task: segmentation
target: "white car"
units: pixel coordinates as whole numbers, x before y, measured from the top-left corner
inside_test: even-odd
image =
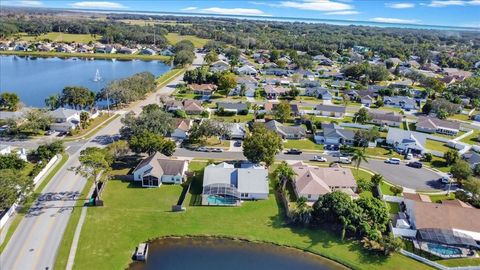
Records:
[[[385,159],[385,163],[392,164],[398,164],[396,165],[400,164],[400,159],[396,158],[390,158],[386,160]]]
[[[323,162],[327,162],[327,159],[325,157],[316,155],[316,156],[313,157],[312,161]]]

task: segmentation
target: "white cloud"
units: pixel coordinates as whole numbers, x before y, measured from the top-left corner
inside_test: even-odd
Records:
[[[463,0],[433,0],[426,6],[433,7],[439,7],[458,6],[478,5],[480,5],[480,0],[471,0],[467,1]]]
[[[397,9],[401,9],[414,8],[415,6],[415,4],[413,3],[387,3],[386,6],[392,8]]]
[[[393,18],[376,17],[369,20],[374,22],[391,23],[400,23],[411,24],[418,23],[421,21],[414,19],[403,19]]]
[[[103,1],[85,1],[81,2],[77,2],[70,5],[75,8],[90,9],[97,9],[95,8],[104,9],[123,9],[127,8],[127,7],[120,3]]]
[[[39,1],[31,0],[24,0],[22,1],[2,1],[2,5],[9,6],[14,6],[31,7],[40,7],[44,5],[43,2]]]
[[[345,11],[339,11],[329,12],[323,13],[326,15],[352,15],[359,14],[360,12],[353,10],[347,10]]]
[[[201,9],[201,11],[209,13],[219,14],[226,15],[236,15],[265,16],[269,16],[263,12],[264,11],[258,9],[238,8],[228,8],[213,7],[209,8]]]
[[[197,9],[197,7],[187,7],[180,10],[184,11],[192,11]]]
[[[283,7],[293,8],[305,10],[325,11],[329,11],[331,12],[336,11],[353,10],[354,8],[352,5],[344,3],[331,1],[332,0],[304,0],[299,2],[297,1],[284,1],[280,2],[278,6]]]

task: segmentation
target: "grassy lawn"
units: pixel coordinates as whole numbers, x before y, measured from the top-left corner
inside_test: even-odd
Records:
[[[474,145],[480,145],[480,141],[478,139],[479,135],[480,137],[480,132],[479,130],[475,130],[471,135],[467,136],[460,141],[462,142]]]
[[[66,140],[72,140],[77,139],[84,136],[86,134],[97,128],[100,124],[107,120],[110,116],[107,114],[105,113],[100,115],[94,119],[91,120],[88,127],[85,129],[80,130],[79,132],[74,135],[66,137]],[[119,115],[113,115],[112,118],[117,118],[115,117]]]
[[[453,148],[448,147],[445,143],[428,139],[426,141],[426,148],[431,150],[438,151],[444,153]]]
[[[329,122],[346,123],[351,123],[353,122],[353,118],[349,116],[346,116],[342,118],[333,118],[320,116],[317,116],[313,117],[313,120],[316,120],[322,122],[331,123]]]
[[[302,139],[300,140],[286,140],[288,141],[284,143],[284,147],[285,149],[294,148],[304,150],[309,150],[322,151],[323,149],[323,145],[317,144],[312,140],[310,139]]]
[[[171,58],[167,56],[158,55],[154,55],[150,56],[151,55],[131,54],[132,55],[124,54],[114,54],[92,53],[87,54],[83,53],[72,53],[50,52],[36,52],[26,51],[28,52],[22,51],[0,51],[0,55],[14,55],[25,56],[48,57],[70,57],[87,58],[110,59],[116,59],[131,60],[135,59],[144,60],[152,60],[167,61]]]
[[[253,114],[243,115],[225,116],[220,116],[213,114],[211,116],[212,119],[221,119],[227,122],[235,122],[244,123],[254,119],[254,115]]]
[[[37,36],[31,35],[26,34],[28,33],[22,33],[15,36],[21,41],[28,41],[26,42],[38,41],[49,40],[53,42],[64,42],[69,43],[73,42],[80,43],[86,43],[99,41],[102,37],[99,35],[83,34],[72,34],[57,32],[51,32]]]
[[[470,266],[479,266],[480,264],[480,258],[460,258],[458,259],[453,259],[441,260],[437,260],[436,262],[449,267],[453,267]]]
[[[389,185],[386,183],[382,181],[380,185],[380,188],[383,195],[389,195],[394,196],[393,192],[390,191],[390,186],[392,185]],[[401,196],[400,194],[399,196]]]
[[[436,202],[440,203],[443,200],[451,200],[455,199],[455,194],[456,193],[452,192],[448,195],[444,194],[436,195],[429,195],[430,198],[432,202]]]
[[[155,82],[158,88],[162,87],[169,83],[172,79],[176,77],[186,70],[185,68],[174,68],[163,74],[156,79]]]
[[[402,158],[402,155],[398,154],[398,153],[392,150],[387,149],[380,147],[376,147],[372,148],[365,148],[365,154],[367,155],[380,157],[389,158],[391,157]],[[362,148],[357,148],[360,149],[364,149]]]
[[[143,189],[131,183],[118,180],[110,180],[103,195],[105,206],[88,210],[86,221],[83,227],[78,247],[74,269],[121,269],[128,265],[133,250],[139,243],[158,237],[176,235],[211,235],[235,237],[256,241],[266,241],[310,251],[338,261],[354,269],[430,269],[429,267],[399,254],[395,254],[388,258],[377,256],[364,252],[358,241],[340,241],[338,235],[319,229],[293,228],[284,223],[283,213],[273,195],[263,201],[245,202],[239,207],[213,207],[189,206],[189,202],[195,199],[195,194],[187,194],[186,201],[187,211],[179,213],[171,213],[171,206],[176,203],[182,190],[182,186],[164,185],[157,189]],[[193,191],[198,190],[199,182],[191,186]],[[201,168],[203,166],[192,163],[191,167]],[[125,173],[129,168],[122,171],[113,172],[116,174]],[[54,267],[59,270],[65,267]]]
[[[388,209],[390,214],[398,214],[396,213],[400,212],[400,207],[399,203],[390,202],[386,202],[387,204]]]
[[[0,254],[8,243],[16,229],[25,215],[28,211],[33,203],[39,196],[41,192],[55,175],[66,162],[68,159],[68,154],[63,154],[61,159],[59,163],[55,166],[45,178],[37,187],[33,193],[24,203],[21,210],[15,215],[14,219],[8,228],[5,238],[3,242],[0,246]],[[30,172],[33,167],[30,162],[30,168]]]
[[[469,115],[465,114],[456,114],[452,116],[447,117],[449,118],[447,119],[457,120],[466,121],[470,121]]]
[[[180,35],[177,33],[169,33],[165,36],[168,42],[173,45],[180,41],[185,40],[189,40],[193,43],[196,48],[202,48],[208,41],[208,39],[205,39],[201,38],[191,35]]]
[[[443,172],[449,172],[450,170],[450,166],[447,166],[445,161],[444,159],[439,157],[433,156],[432,161],[428,163],[430,167],[431,167]]]

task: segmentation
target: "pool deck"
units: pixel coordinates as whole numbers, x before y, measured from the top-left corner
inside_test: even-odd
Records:
[[[472,254],[470,249],[455,246],[451,246],[435,243],[431,243],[429,244],[434,244],[448,248],[453,248],[457,249],[461,251],[461,254],[447,255],[439,253],[436,252],[431,250],[428,246],[429,242],[424,242],[414,240],[416,241],[413,241],[415,248],[420,249],[427,252],[444,259],[457,258],[466,258],[479,256],[474,252],[475,255],[470,255]]]

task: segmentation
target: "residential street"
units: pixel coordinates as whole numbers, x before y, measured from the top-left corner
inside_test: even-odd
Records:
[[[43,190],[42,194],[18,226],[4,251],[0,256],[0,269],[20,269],[24,270],[53,269],[57,251],[74,205],[76,200],[85,198],[78,197],[86,182],[84,178],[75,174],[69,169],[79,165],[78,158],[80,150],[94,146],[104,146],[111,142],[111,135],[117,134],[121,126],[120,116],[98,132],[95,137],[88,140],[83,140],[67,143],[69,156],[67,162]],[[176,85],[184,76],[178,76],[177,78],[151,95],[146,99],[133,104],[129,109],[137,113],[141,111],[142,107],[148,104],[157,102],[159,94],[169,94],[174,91]],[[191,68],[195,68],[203,62],[203,55],[198,54]],[[24,142],[9,142],[13,144],[25,145]],[[37,145],[28,145],[33,149]]]

